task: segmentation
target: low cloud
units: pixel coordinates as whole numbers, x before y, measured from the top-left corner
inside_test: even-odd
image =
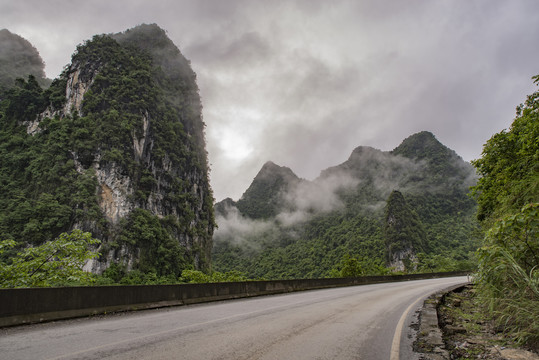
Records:
[[[235,206],[226,206],[225,210],[225,214],[217,214],[216,219],[218,226],[214,233],[214,241],[218,242],[225,240],[231,244],[245,247],[246,246],[256,246],[255,242],[249,241],[251,239],[269,231],[275,225],[270,221],[256,220],[243,216]]]
[[[304,181],[299,183],[292,189],[283,195],[283,199],[289,209],[282,212],[276,216],[277,222],[284,226],[290,226],[307,221],[315,214],[325,213],[343,208],[344,204],[338,194],[351,189],[357,186],[360,181],[349,174],[344,173],[342,174],[336,174],[310,182],[311,181]]]
[[[242,215],[235,206],[225,205],[224,214],[217,214],[216,219],[218,227],[214,235],[215,242],[225,240],[237,245],[248,245],[248,240],[270,233],[278,227],[282,230],[307,221],[317,214],[325,213],[343,208],[344,204],[338,193],[352,189],[360,182],[350,174],[345,173],[335,174],[312,181],[299,181],[294,183],[286,192],[281,194],[282,211],[273,218],[266,220],[255,220]]]

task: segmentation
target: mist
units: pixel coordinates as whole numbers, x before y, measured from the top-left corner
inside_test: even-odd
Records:
[[[252,240],[257,237],[272,230],[276,225],[274,221],[256,220],[243,216],[235,206],[226,205],[225,210],[225,214],[217,214],[216,219],[217,227],[214,232],[213,238],[214,242],[225,241],[233,245],[256,250],[260,248],[258,244]]]
[[[218,242],[224,240],[236,245],[252,245],[249,241],[262,235],[271,238],[272,230],[278,229],[283,230],[290,229],[309,220],[314,216],[341,209],[345,206],[340,195],[343,192],[353,190],[358,184],[360,180],[345,172],[336,173],[311,181],[297,178],[289,168],[281,168],[276,165],[271,165],[275,169],[281,169],[283,176],[287,179],[288,185],[278,195],[281,206],[279,213],[274,217],[264,220],[250,218],[241,214],[235,205],[224,204],[224,211],[217,213],[216,220],[218,227],[214,234],[214,241]],[[258,176],[262,178],[273,176],[265,166]]]
[[[242,215],[236,207],[229,205],[224,213],[217,217],[218,228],[215,238],[216,242],[224,240],[237,244],[248,243],[247,239],[254,239],[263,234],[268,234],[274,231],[284,231],[307,222],[316,216],[342,210],[351,205],[346,203],[347,196],[354,198],[353,210],[365,214],[381,214],[386,204],[386,200],[393,190],[397,190],[405,194],[444,194],[456,187],[464,192],[477,181],[477,175],[474,168],[454,152],[443,145],[431,134],[417,136],[414,141],[426,141],[424,152],[433,146],[445,154],[444,160],[447,167],[442,174],[439,169],[432,168],[433,164],[429,163],[429,155],[425,152],[426,158],[412,158],[395,153],[364,146],[357,147],[345,162],[323,170],[315,180],[311,181],[300,179],[288,168],[278,166],[270,162],[271,166],[265,165],[255,179],[272,182],[284,178],[285,183],[278,195],[281,206],[276,216],[266,220],[254,220]]]

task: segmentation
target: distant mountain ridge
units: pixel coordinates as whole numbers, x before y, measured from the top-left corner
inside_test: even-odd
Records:
[[[345,162],[322,171],[319,177],[312,181],[298,178],[291,169],[269,162],[264,165],[247,190],[237,202],[230,199],[216,204],[217,224],[227,230],[217,230],[214,237],[214,268],[221,271],[235,270],[244,271],[253,276],[287,277],[304,276],[326,276],[339,266],[340,257],[346,254],[379,259],[381,264],[404,270],[403,258],[392,253],[390,249],[401,248],[387,243],[386,216],[388,197],[397,190],[407,205],[417,214],[419,223],[414,228],[425,232],[425,246],[414,250],[407,271],[422,265],[437,254],[453,252],[454,263],[465,262],[475,245],[472,233],[476,227],[474,216],[475,204],[467,195],[476,178],[474,169],[452,150],[440,143],[432,133],[424,131],[408,137],[393,150],[388,152],[364,146],[357,147]],[[264,269],[267,259],[278,255],[287,258],[286,252],[303,251],[314,246],[325,248],[327,255],[322,252],[316,256],[296,254],[295,262],[310,262],[302,269],[292,266],[293,270],[289,275],[290,266],[268,264],[269,269]],[[345,223],[347,234],[342,235],[338,243],[327,237],[334,231],[343,232]],[[236,259],[241,266],[234,265],[232,254],[243,255],[256,260],[252,262]],[[360,240],[367,236],[371,245],[368,250],[362,250],[367,242]],[[249,222],[257,230],[249,234],[249,226],[239,226]],[[366,227],[365,220],[372,224]],[[317,270],[316,261],[321,264]],[[235,232],[233,224],[238,225]]]

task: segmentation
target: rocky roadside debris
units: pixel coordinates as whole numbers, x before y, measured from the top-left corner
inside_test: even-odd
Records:
[[[414,351],[418,353],[419,359],[424,360],[467,359],[517,360],[539,360],[539,355],[534,352],[520,348],[508,340],[483,314],[476,305],[475,291],[472,285],[465,285],[434,294],[426,300],[420,313],[417,335],[414,345]]]

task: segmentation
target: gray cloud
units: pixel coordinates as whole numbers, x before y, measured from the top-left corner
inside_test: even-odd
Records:
[[[538,73],[539,49],[534,45],[539,37],[539,2],[532,0],[513,0],[442,1],[416,0],[403,2],[386,0],[294,1],[197,0],[115,1],[22,1],[0,0],[2,26],[30,41],[39,51],[46,64],[47,75],[54,78],[68,62],[75,46],[95,34],[119,32],[141,23],[158,23],[190,60],[197,75],[203,101],[214,192],[218,200],[228,196],[238,199],[267,159],[289,167],[300,176],[312,179],[323,169],[344,161],[357,145],[367,145],[390,151],[411,133],[427,130],[467,160],[479,157],[483,143],[495,133],[510,126],[516,106],[535,89],[530,77]]]
[[[231,38],[226,32],[222,32],[203,41],[191,45],[184,50],[203,65],[216,67],[225,70],[236,67],[239,68],[247,66],[252,66],[265,60],[270,54],[271,48],[267,40],[263,38],[259,33],[254,31],[240,34],[236,37]]]

